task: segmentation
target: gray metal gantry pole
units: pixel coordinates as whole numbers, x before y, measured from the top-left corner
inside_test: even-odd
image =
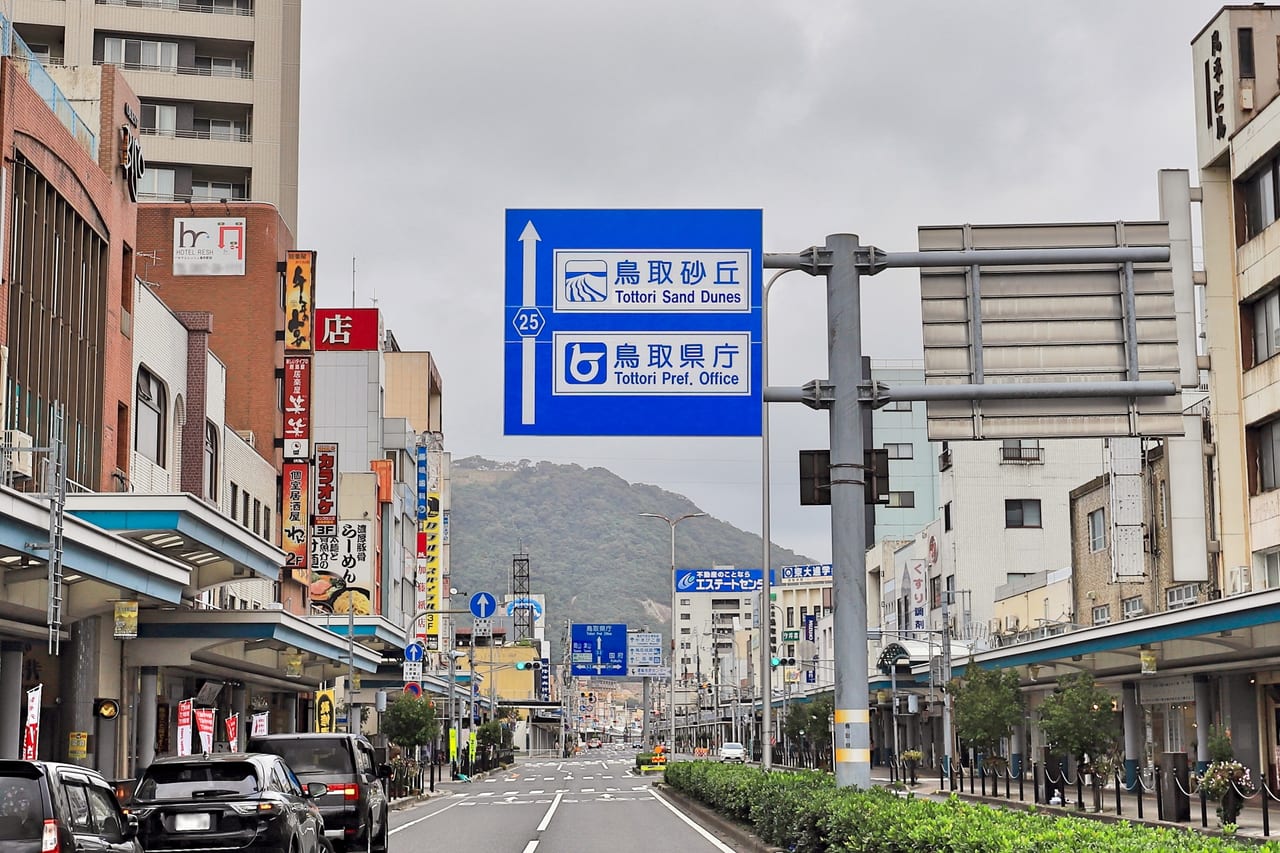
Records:
[[[837,786],[871,787],[865,554],[863,417],[870,417],[859,401],[862,370],[860,287],[858,263],[859,237],[853,234],[828,235],[825,248],[831,265],[826,273],[829,356],[829,376],[833,397],[830,408],[831,522],[833,578],[833,612],[835,647],[835,772]]]

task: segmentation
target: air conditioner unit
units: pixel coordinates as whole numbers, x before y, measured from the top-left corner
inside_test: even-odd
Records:
[[[1251,571],[1249,566],[1239,566],[1228,570],[1227,595],[1234,595],[1246,593],[1252,591],[1252,580]]]
[[[1008,631],[1017,631],[1020,626],[1020,620],[1018,616],[1012,615],[1007,615],[1005,618],[1005,629]]]
[[[253,430],[236,430],[237,435],[251,447],[256,449],[256,436]]]
[[[12,448],[9,452],[9,467],[15,476],[29,479],[33,477],[34,453],[29,450],[24,451],[16,448],[31,448],[33,444],[32,437],[27,433],[17,430],[5,430],[3,440],[5,445]]]

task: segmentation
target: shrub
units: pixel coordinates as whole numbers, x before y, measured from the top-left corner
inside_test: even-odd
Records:
[[[922,799],[903,799],[881,789],[838,789],[828,775],[813,773],[765,773],[761,769],[692,760],[667,767],[664,780],[674,788],[751,827],[764,841],[801,853],[937,853],[1032,850],[1042,853],[1076,853],[1099,850],[1127,853],[1182,853],[1260,849],[1280,853],[1280,843],[1270,842],[1260,848],[1245,847],[1228,838],[1213,838],[1193,831],[1146,827],[1125,822],[1107,824],[1084,818],[1005,809],[964,802],[954,795],[944,802]]]

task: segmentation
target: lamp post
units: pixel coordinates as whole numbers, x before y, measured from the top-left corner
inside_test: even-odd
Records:
[[[676,565],[675,536],[677,527],[681,522],[694,518],[707,517],[707,512],[686,513],[674,518],[659,513],[639,513],[641,517],[661,519],[670,526],[670,570],[671,592],[671,640],[669,660],[670,672],[669,720],[670,748],[674,754],[676,741],[675,706],[675,682],[677,635],[677,620],[676,616],[677,594],[674,574]]]

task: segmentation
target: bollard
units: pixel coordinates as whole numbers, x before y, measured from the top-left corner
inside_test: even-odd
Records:
[[[1142,772],[1140,767],[1135,774],[1134,790],[1137,796],[1136,810],[1138,819],[1143,820],[1143,798],[1145,790],[1142,780]]]
[[[1026,772],[1026,763],[1025,760],[1020,768],[1019,777],[1019,798],[1020,802],[1025,802],[1024,791],[1024,783]]]
[[[1164,820],[1164,813],[1162,792],[1161,769],[1157,763],[1154,767],[1153,777],[1155,784],[1156,801],[1157,809],[1157,820]]]
[[[1011,764],[1005,774],[1005,795],[1006,799],[1011,799],[1010,790]]]
[[[1270,798],[1270,792],[1264,782],[1261,793],[1262,795],[1261,800],[1263,827],[1263,833],[1264,837],[1269,836],[1269,813],[1268,802]]]
[[[946,761],[944,757],[944,761],[939,762],[939,787],[940,791],[946,791],[945,772],[945,767]]]
[[[979,777],[981,781],[981,792],[984,799],[987,795],[987,784],[986,786],[987,774],[985,764],[979,771]]]
[[[970,772],[969,775],[969,790],[970,794],[976,793],[976,785],[974,777],[975,773],[976,762],[971,759],[969,767]]]
[[[1041,771],[1039,766],[1035,761],[1031,761],[1033,780],[1033,803],[1038,804],[1041,802]]]
[[[1080,811],[1084,809],[1083,792],[1083,774],[1078,766],[1076,779],[1077,793],[1077,807]]]
[[[433,794],[436,789],[436,766],[433,760],[430,765],[429,778],[429,789]]]
[[[1203,787],[1198,788],[1201,810],[1202,828],[1208,828],[1207,811],[1207,797]]]
[[[1118,817],[1122,815],[1121,782],[1119,770],[1117,769],[1114,776],[1115,789],[1116,813]]]

